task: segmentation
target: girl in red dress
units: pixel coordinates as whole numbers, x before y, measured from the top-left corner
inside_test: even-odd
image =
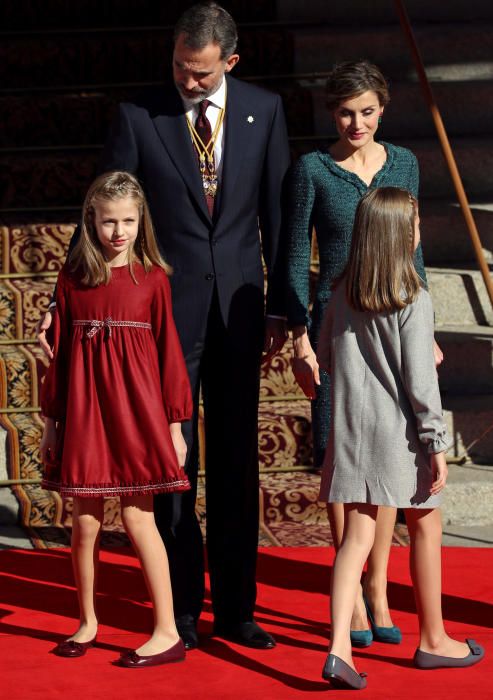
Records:
[[[56,294],[54,357],[43,384],[41,406],[46,423],[39,451],[45,466],[43,486],[73,499],[72,557],[80,608],[80,625],[75,634],[57,646],[54,653],[67,657],[82,656],[94,643],[98,624],[94,601],[99,536],[103,520],[104,497],[120,495],[123,524],[141,563],[154,611],[154,631],[149,640],[136,650],[122,654],[119,664],[132,668],[183,660],[185,652],[175,626],[167,555],[154,521],[153,493],[189,490],[190,486],[184,470],[186,447],[180,425],[192,415],[192,397],[185,364],[172,314],[168,267],[160,256],[144,194],[137,180],[126,172],[112,172],[99,176],[89,189],[84,205],[80,236],[59,275]]]

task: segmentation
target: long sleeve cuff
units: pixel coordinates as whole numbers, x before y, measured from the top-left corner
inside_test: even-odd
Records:
[[[443,431],[437,434],[435,438],[428,443],[428,454],[434,454],[442,452],[446,452],[451,446],[452,442],[444,426]]]

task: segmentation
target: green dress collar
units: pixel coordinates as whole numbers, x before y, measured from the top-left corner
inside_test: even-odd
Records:
[[[396,147],[386,142],[381,141],[380,143],[385,149],[387,156],[385,161],[381,168],[374,176],[369,186],[356,174],[340,166],[328,151],[318,151],[318,155],[326,167],[335,175],[353,184],[359,190],[364,192],[371,188],[378,187],[389,171],[392,167],[394,160],[396,151]]]

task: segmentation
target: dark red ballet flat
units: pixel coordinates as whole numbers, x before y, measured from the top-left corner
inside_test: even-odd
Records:
[[[183,661],[186,654],[184,645],[181,638],[176,644],[167,650],[158,654],[147,656],[140,656],[133,650],[123,653],[118,662],[119,665],[127,668],[139,668],[162,665],[164,664]]]
[[[96,637],[91,641],[83,643],[77,642],[73,640],[65,640],[61,642],[53,649],[53,653],[59,656],[67,658],[75,658],[83,656],[89,648],[93,647],[96,643]]]

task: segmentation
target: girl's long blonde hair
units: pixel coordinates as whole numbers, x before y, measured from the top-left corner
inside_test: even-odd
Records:
[[[105,258],[101,244],[98,239],[95,223],[95,204],[99,201],[113,201],[129,197],[135,202],[139,211],[139,225],[137,238],[128,252],[129,270],[132,279],[137,283],[133,268],[133,261],[138,259],[147,273],[153,265],[163,268],[167,274],[171,274],[172,269],[163,259],[159,250],[151,218],[143,190],[137,179],[130,173],[123,171],[114,171],[105,173],[96,178],[88,190],[83,207],[81,227],[79,239],[70,253],[68,259],[71,270],[80,274],[82,283],[88,286],[95,286],[108,283],[111,278],[111,268]]]
[[[417,203],[414,197],[406,190],[394,187],[384,187],[372,190],[364,195],[358,205],[354,222],[349,260],[345,272],[346,296],[349,303],[355,310],[378,312],[391,312],[402,308],[414,301],[423,283],[414,268],[414,249],[415,221],[417,214]]]

